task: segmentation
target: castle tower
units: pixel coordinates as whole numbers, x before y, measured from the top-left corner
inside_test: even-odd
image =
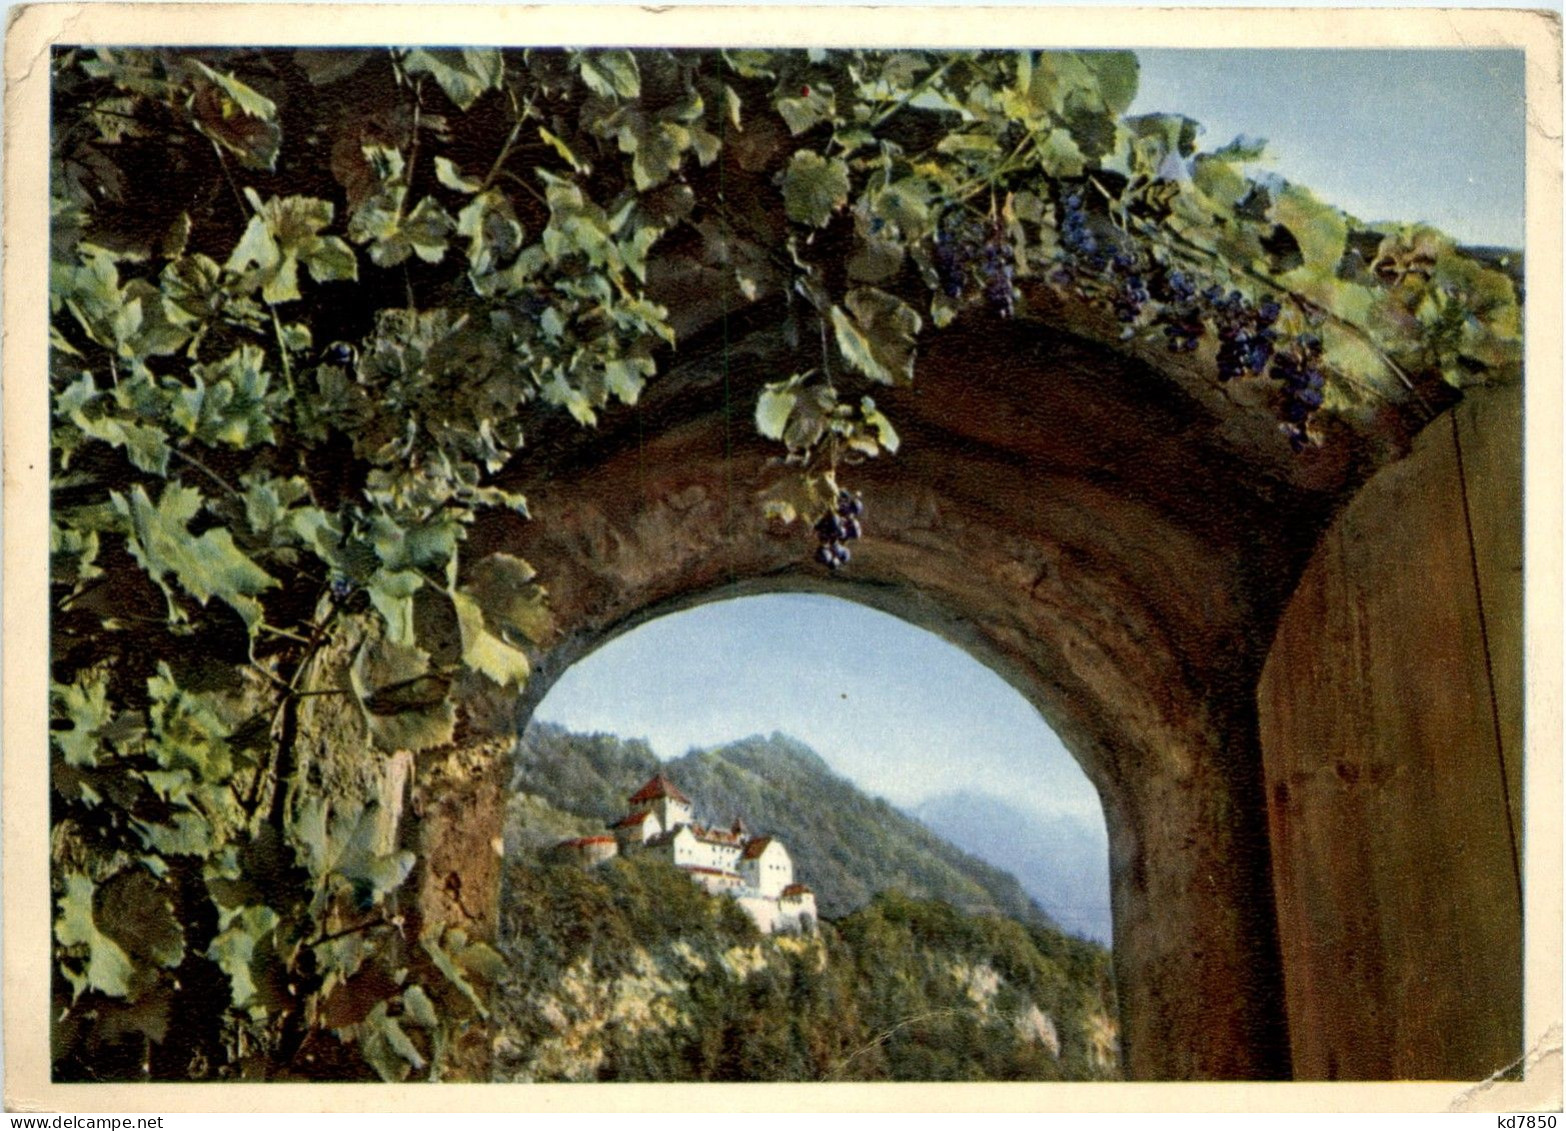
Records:
[[[782,842],[772,837],[759,837],[749,841],[740,856],[739,872],[746,885],[767,898],[776,899],[793,881],[793,867],[791,858]]]
[[[691,801],[660,772],[628,798],[629,810],[633,813],[646,810],[656,816],[663,831],[673,831],[678,825],[691,823],[693,819],[693,809]]]

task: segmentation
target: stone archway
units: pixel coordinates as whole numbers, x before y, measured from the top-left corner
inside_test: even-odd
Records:
[[[1100,791],[1110,832],[1116,960],[1127,1072],[1138,1079],[1286,1078],[1290,1065],[1254,691],[1280,612],[1321,529],[1371,461],[1357,441],[1300,460],[1291,454],[1267,415],[1193,393],[1147,365],[1060,331],[993,321],[931,337],[915,386],[886,396],[905,438],[904,455],[844,473],[870,507],[867,533],[850,568],[831,576],[809,561],[809,534],[762,521],[758,497],[777,470],[748,420],[756,385],[790,371],[791,353],[774,319],[756,318],[748,328],[724,321],[682,352],[681,364],[640,404],[587,435],[567,427],[541,436],[516,486],[526,492],[535,521],[479,529],[474,553],[501,548],[527,558],[548,583],[559,635],[539,661],[522,710],[523,721],[561,671],[611,637],[652,617],[720,595],[815,588],[870,605],[945,636],[1000,673],[1043,713]]]

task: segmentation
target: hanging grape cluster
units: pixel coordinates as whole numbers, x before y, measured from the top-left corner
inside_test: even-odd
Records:
[[[816,524],[814,528],[820,543],[815,555],[816,561],[834,571],[847,564],[852,556],[846,544],[861,537],[864,508],[861,495],[844,489],[839,492],[835,510],[827,512]]]
[[[1096,231],[1080,188],[1062,192],[1059,204],[1060,260],[1050,277],[1053,283],[1070,287],[1078,296],[1108,302],[1123,327],[1122,339],[1131,339],[1143,324],[1160,326],[1169,352],[1192,353],[1210,332],[1217,338],[1216,369],[1220,383],[1267,374],[1282,384],[1284,394],[1279,404],[1280,427],[1297,453],[1313,445],[1309,429],[1312,416],[1324,403],[1325,378],[1321,368],[1321,339],[1306,333],[1281,346],[1277,325],[1284,309],[1272,296],[1255,303],[1240,291],[1213,284],[1200,290],[1188,271],[1154,261],[1124,233],[1103,221]]]
[[[1009,319],[1015,314],[1015,251],[998,220],[983,222],[970,215],[942,225],[936,234],[933,259],[941,292],[952,301],[960,300],[973,289],[980,291],[990,309],[1000,317]]]
[[[1276,354],[1272,360],[1270,376],[1283,384],[1284,398],[1282,409],[1283,421],[1280,427],[1296,451],[1300,450],[1309,443],[1307,428],[1311,415],[1321,408],[1324,398],[1325,378],[1319,367],[1322,350],[1321,340],[1313,335],[1302,335],[1287,349]]]

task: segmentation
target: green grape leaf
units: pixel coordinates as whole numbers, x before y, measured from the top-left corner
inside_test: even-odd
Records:
[[[89,417],[84,409],[99,399],[100,395],[91,374],[84,373],[55,397],[55,415],[67,418],[87,437],[124,449],[131,462],[142,471],[165,476],[171,450],[164,431],[155,425],[134,423],[114,416]]]
[[[413,255],[428,263],[438,263],[444,258],[448,238],[457,225],[433,197],[424,197],[408,216],[401,214],[408,194],[405,185],[394,185],[369,200],[354,213],[348,228],[348,237],[358,243],[369,243],[371,260],[381,267],[396,267]]]
[[[221,87],[234,101],[240,110],[253,117],[270,120],[276,116],[276,107],[274,103],[238,80],[231,74],[216,71],[197,60],[191,58],[190,65],[207,78]]]
[[[787,125],[792,135],[798,136],[824,121],[831,121],[835,116],[835,98],[830,88],[808,87],[808,93],[797,97],[781,97],[775,101],[774,106]]]
[[[744,78],[776,78],[776,73],[770,68],[775,56],[774,51],[758,49],[725,49],[721,53],[725,61],[734,72]]]
[[[565,141],[544,127],[539,127],[538,132],[541,140],[552,147],[571,168],[575,173],[586,173],[590,171],[589,167],[574,151]]]
[[[50,532],[50,549],[51,581],[71,586],[75,592],[83,583],[104,575],[104,571],[96,563],[100,547],[97,530],[81,530],[62,526],[51,519]]]
[[[158,824],[136,820],[131,823],[147,848],[165,857],[185,855],[203,857],[210,855],[213,850],[212,825],[206,818],[194,812],[177,812],[168,823]]]
[[[434,158],[437,180],[446,187],[462,193],[471,195],[482,190],[483,186],[482,181],[464,176],[457,165],[450,158],[438,156]]]
[[[860,288],[850,292],[845,299],[848,313],[834,304],[831,315],[839,347],[845,359],[869,379],[885,384],[907,384],[913,380],[917,336],[923,321],[915,310],[896,297],[873,288]]]
[[[458,929],[442,930],[437,926],[424,931],[420,944],[443,975],[474,1007],[481,1019],[489,1016],[487,1005],[469,977],[470,972],[491,978],[498,976],[497,966],[489,959],[494,952],[481,944],[469,944],[465,933]]]
[[[1117,118],[1124,114],[1134,101],[1139,85],[1139,63],[1134,51],[1107,51],[1091,50],[1078,53],[1078,58],[1096,76],[1098,92],[1104,107],[1111,117]]]
[[[755,415],[757,430],[766,439],[783,440],[784,431],[798,399],[796,390],[801,379],[796,375],[783,382],[772,383],[765,387],[758,399]]]
[[[89,877],[78,873],[67,873],[63,878],[65,892],[58,901],[59,914],[54,923],[55,940],[65,948],[85,947],[87,951],[86,969],[78,972],[63,968],[77,998],[84,990],[92,989],[112,997],[125,997],[131,992],[134,969],[130,958],[116,942],[97,927],[93,912],[95,886]]]
[[[420,985],[411,985],[402,994],[402,1004],[407,1016],[416,1024],[427,1029],[436,1029],[439,1025],[439,1018],[432,1001]]]
[[[615,133],[620,151],[632,156],[633,180],[638,190],[644,191],[662,184],[680,167],[683,155],[692,145],[692,133],[687,127],[677,122],[659,118],[651,118],[638,111],[628,110],[615,117],[619,124]]]
[[[173,483],[167,485],[155,506],[141,485],[136,485],[128,497],[117,492],[109,494],[114,511],[130,522],[128,545],[134,557],[169,598],[171,618],[182,619],[164,576],[172,574],[182,588],[204,606],[215,596],[236,610],[253,631],[261,623],[262,611],[254,596],[279,583],[236,547],[228,529],[218,527],[192,537],[187,525],[202,507],[202,497],[196,489]]]
[[[233,273],[240,273],[252,267],[268,270],[274,270],[282,258],[282,253],[263,216],[258,214],[251,216],[244,232],[224,265],[224,269]]]
[[[1320,201],[1306,189],[1291,185],[1274,196],[1271,219],[1285,227],[1298,243],[1304,262],[1300,273],[1317,276],[1334,276],[1345,251],[1348,229],[1347,219],[1339,210]]]
[[[922,239],[934,229],[929,205],[930,184],[921,178],[909,176],[894,182],[875,194],[872,206],[874,215],[894,227],[904,241],[912,242]]]
[[[554,620],[548,605],[546,591],[535,582],[535,572],[527,562],[508,554],[496,553],[485,557],[472,567],[465,590],[479,603],[486,623],[496,633],[513,635],[537,644],[544,643],[554,633]]]
[[[423,584],[422,576],[414,570],[392,571],[383,568],[377,570],[365,587],[370,600],[385,622],[389,640],[400,645],[413,645],[415,641],[413,595]]]
[[[622,402],[628,405],[635,405],[645,384],[645,380],[655,372],[656,366],[650,358],[642,357],[611,358],[604,363],[605,381],[610,392]]]
[[[304,323],[291,323],[282,326],[281,334],[283,347],[288,351],[295,354],[305,352],[311,348],[313,340],[311,331],[308,325]]]
[[[882,282],[895,276],[902,267],[904,256],[904,245],[898,240],[867,236],[857,241],[854,253],[849,258],[846,265],[849,277],[853,282],[873,283]]]
[[[260,285],[263,300],[273,305],[302,298],[298,288],[299,266],[303,262],[317,283],[357,279],[357,261],[350,247],[339,238],[320,234],[334,219],[334,206],[328,201],[304,196],[273,197],[264,202],[255,190],[247,188],[244,194],[255,212],[223,269],[241,277],[247,289]]]
[[[192,384],[181,389],[170,411],[171,420],[189,435],[210,446],[224,445],[238,449],[276,442],[267,401],[271,378],[264,370],[265,355],[257,346],[244,344],[219,362],[191,366]]]
[[[202,781],[215,784],[226,782],[233,774],[233,754],[227,741],[232,729],[221,718],[218,707],[210,695],[189,692],[178,687],[167,663],[159,660],[157,672],[147,680],[152,727],[150,749],[160,766],[167,770],[189,769],[199,775]]]
[[[461,530],[455,519],[445,515],[435,517],[426,522],[404,526],[382,513],[371,520],[371,540],[375,554],[386,568],[393,571],[412,570],[443,571],[454,553]]]
[[[1193,182],[1224,214],[1228,214],[1248,193],[1249,185],[1243,175],[1228,161],[1209,154],[1198,154],[1194,160],[1192,175]]]
[[[439,49],[420,49],[409,50],[402,59],[402,67],[409,74],[427,73],[432,76],[450,100],[463,110],[467,110],[487,91],[500,88],[504,75],[504,59],[499,50],[491,48]]]
[[[174,913],[168,890],[149,872],[139,867],[119,872],[98,888],[94,898],[94,918],[103,924],[102,930],[132,958],[170,968],[177,967],[185,955],[184,932]]]
[[[837,158],[827,159],[810,150],[801,150],[794,154],[784,175],[783,192],[786,213],[791,220],[819,228],[826,226],[833,214],[847,203],[849,190],[849,172],[845,162]]]
[[[258,989],[255,966],[262,943],[276,928],[280,920],[276,912],[266,907],[247,907],[238,911],[225,913],[220,920],[223,930],[213,939],[206,956],[214,961],[230,979],[232,1004],[243,1011],[257,1005]]]
[[[604,98],[636,99],[640,93],[640,80],[639,69],[635,55],[626,49],[580,54],[574,59],[581,78],[592,92]]]
[[[895,454],[900,444],[900,439],[890,420],[877,408],[873,399],[866,395],[861,401],[861,414],[864,425],[874,432],[876,441],[880,447],[890,454]]]
[[[395,848],[395,827],[379,804],[374,802],[361,807],[345,806],[332,814],[331,827],[332,855],[331,870],[345,879],[352,885],[362,904],[380,904],[387,894],[397,889],[411,873],[415,860],[413,853]]]
[[[563,374],[556,373],[540,390],[543,399],[548,403],[566,408],[579,423],[585,426],[596,425],[597,415],[588,396],[580,389],[566,380]]]
[[[320,237],[319,242],[301,254],[312,278],[319,283],[335,281],[354,281],[358,279],[357,258],[348,244],[337,236]]]
[[[510,200],[498,190],[489,190],[474,198],[457,216],[455,234],[468,240],[467,255],[472,275],[482,276],[496,269],[501,262],[516,255],[523,243],[523,230],[516,218]]]
[[[192,121],[198,131],[238,158],[248,168],[274,170],[282,139],[282,131],[276,120],[275,104],[230,74],[217,71],[196,60],[189,60],[191,67],[205,82],[199,81],[188,105]]]
[[[397,1020],[388,1015],[388,1004],[384,1000],[377,1003],[364,1020],[354,1027],[361,1053],[386,1083],[399,1082],[407,1079],[411,1070],[421,1070],[426,1062]]]
[[[455,728],[455,708],[449,697],[450,678],[430,671],[429,654],[420,649],[384,640],[368,640],[361,646],[349,670],[350,682],[377,748],[389,752],[404,750],[417,751],[450,743]]]
[[[464,664],[501,686],[524,687],[530,673],[530,663],[525,653],[488,631],[481,606],[470,594],[460,589],[451,592],[450,596],[457,614]]]
[[[444,257],[448,234],[455,229],[455,222],[432,197],[425,197],[400,225],[399,235],[419,258],[428,263],[438,263]]]

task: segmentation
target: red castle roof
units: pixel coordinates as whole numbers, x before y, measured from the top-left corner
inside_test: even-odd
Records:
[[[742,859],[749,860],[760,856],[765,849],[773,843],[773,837],[767,836],[753,839],[747,844],[742,854]]]
[[[651,814],[646,811],[638,811],[630,814],[613,823],[609,827],[613,828],[632,827],[638,826],[644,822]]]
[[[633,807],[641,803],[665,797],[691,805],[690,799],[660,773],[652,778],[628,799]]]
[[[784,898],[800,896],[812,894],[811,889],[804,885],[799,883],[795,883],[789,885],[784,888],[781,894]]]
[[[565,848],[581,847],[596,844],[615,843],[615,837],[606,835],[598,835],[571,839],[562,842],[556,847]]]

